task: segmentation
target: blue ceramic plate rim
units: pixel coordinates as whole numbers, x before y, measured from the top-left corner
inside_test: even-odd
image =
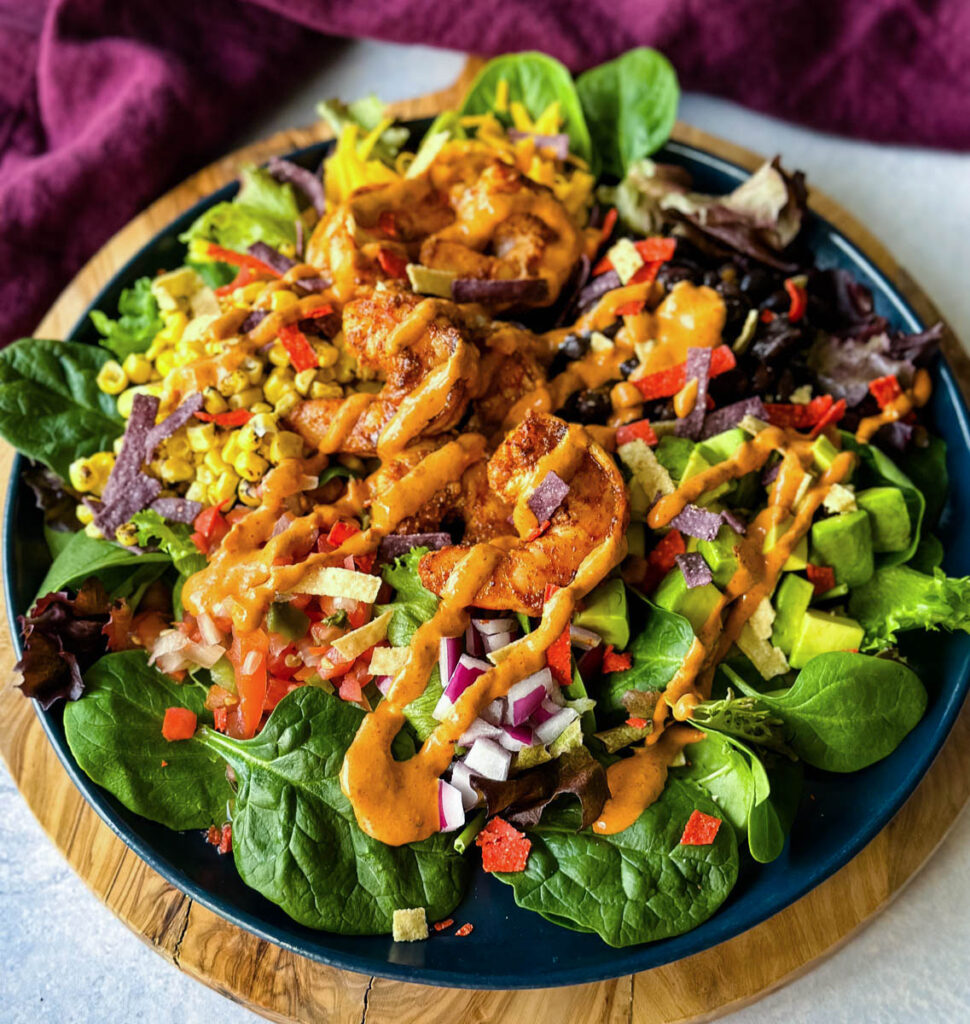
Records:
[[[52,715],[35,704],[35,711],[67,774],[99,816],[122,841],[175,888],[234,925],[283,948],[334,967],[387,978],[441,986],[487,989],[520,989],[580,984],[609,979],[667,964],[711,948],[759,924],[805,895],[855,857],[886,825],[913,792],[941,748],[967,695],[970,673],[963,671],[959,679],[948,680],[939,698],[936,726],[886,802],[867,816],[849,840],[831,850],[775,899],[752,907],[735,919],[720,912],[696,929],[667,940],[614,950],[615,958],[596,965],[563,964],[529,976],[527,967],[514,971],[497,969],[447,970],[327,948],[328,933],[314,933],[320,940],[311,945],[287,934],[287,925],[275,925],[258,915],[233,906],[195,880],[131,830],[114,798],[88,779],[75,762]],[[15,510],[26,460],[17,454],[7,491],[3,527],[4,588],[9,624],[18,656],[21,652],[14,576],[16,535]],[[859,248],[820,215],[812,213],[813,220],[857,267],[866,270],[907,330],[922,330],[922,322],[894,285]],[[693,146],[672,142],[665,147],[667,153],[740,181],[749,173],[744,168]],[[954,414],[966,451],[970,453],[970,419],[950,368],[941,360],[934,376]],[[109,293],[130,278],[132,267],[173,229],[170,223],[126,262],[97,295],[69,335],[81,334],[90,310],[98,307]],[[186,224],[210,205],[233,195],[234,185],[228,185],[201,200],[173,221]],[[290,157],[306,162],[327,152],[325,143],[295,151]],[[536,916],[512,907],[524,927],[539,926]],[[468,895],[462,909],[470,909]]]

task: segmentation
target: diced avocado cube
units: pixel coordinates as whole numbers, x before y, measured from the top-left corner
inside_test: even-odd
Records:
[[[783,565],[782,570],[787,572],[798,571],[806,567],[808,560],[808,540],[807,535],[803,535],[796,544]],[[794,521],[792,517],[787,517],[780,522],[772,525],[766,533],[763,548],[763,553],[767,553],[775,547],[779,540],[791,527]]]
[[[622,580],[614,578],[606,581],[598,586],[586,599],[585,607],[573,617],[573,624],[592,630],[600,635],[606,644],[611,644],[618,649],[624,649],[629,642],[630,631],[627,610],[626,588]]]
[[[708,617],[721,598],[721,593],[712,583],[688,589],[680,567],[675,567],[667,575],[658,587],[653,599],[659,607],[681,614],[690,622],[695,634],[699,634]]]
[[[645,531],[643,523],[639,522],[631,522],[626,532],[627,546],[627,552],[629,556],[645,557]]]
[[[831,614],[815,610],[808,610],[804,615],[790,657],[790,663],[793,668],[803,668],[810,659],[820,654],[829,652],[858,650],[864,637],[864,630],[858,622],[850,618]]]
[[[861,508],[854,511],[842,513],[816,522],[812,528],[813,561],[833,568],[837,583],[844,583],[851,587],[862,585],[873,575],[874,569],[872,534],[869,514]]]
[[[764,491],[760,478],[760,472],[756,471],[744,475],[736,481],[735,488],[730,498],[730,503],[736,507],[746,509],[753,509],[761,502]]]
[[[691,454],[695,447],[694,442],[688,438],[671,435],[665,435],[660,440],[655,452],[657,459],[675,481],[681,480]]]
[[[266,629],[270,632],[279,634],[288,640],[293,641],[300,639],[306,635],[310,626],[310,619],[304,612],[287,602],[272,603],[267,613],[266,622]]]
[[[833,461],[840,452],[824,434],[820,434],[813,443],[811,451],[814,463],[821,471],[827,470],[831,465]]]
[[[722,587],[726,585],[737,570],[739,564],[735,549],[741,542],[741,538],[735,531],[725,524],[720,527],[716,539],[712,541],[704,540],[698,540],[697,549],[704,557],[712,571],[715,583]]]
[[[222,687],[231,693],[236,694],[235,674],[232,665],[227,657],[223,656],[210,668],[210,675],[213,683]]]
[[[711,468],[711,464],[700,454],[699,448],[695,447],[691,452],[686,464],[683,476],[680,481],[681,483]],[[706,505],[711,503],[731,489],[734,481],[726,481],[714,488],[705,492],[696,502],[701,505]]]
[[[635,478],[631,478],[628,483],[629,504],[631,521],[641,521],[645,520],[649,510],[651,502],[647,497],[644,489],[640,482]]]
[[[903,494],[898,488],[887,486],[880,486],[867,489],[856,493],[856,504],[870,515],[873,550],[878,553],[903,551],[909,546],[911,538],[911,526],[909,514]]]
[[[772,643],[790,656],[804,615],[808,609],[814,594],[814,586],[803,577],[788,573],[783,578],[774,597],[774,604],[776,612],[772,632]]]
[[[839,583],[818,597],[818,602],[832,600],[846,596],[849,591],[848,585],[844,583]]]
[[[747,432],[739,428],[735,427],[707,439],[699,444],[700,453],[709,463],[714,464],[732,457],[740,446],[746,443],[749,439]]]

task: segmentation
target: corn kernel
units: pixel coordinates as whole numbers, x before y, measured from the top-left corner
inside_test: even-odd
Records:
[[[229,433],[228,438],[221,451],[221,457],[227,464],[232,464],[237,456],[242,453],[238,440],[238,431],[233,431]]]
[[[292,372],[281,368],[276,368],[269,375],[263,387],[266,398],[269,402],[275,403],[285,392],[293,389],[294,379]]]
[[[118,395],[128,387],[129,381],[126,373],[121,365],[116,360],[107,360],[97,374],[96,381],[98,387],[101,391],[111,395]]]
[[[276,341],[269,350],[268,355],[269,362],[276,367],[285,367],[289,365],[289,354],[280,342]]]
[[[174,364],[177,366],[184,366],[196,360],[204,357],[206,353],[205,345],[198,341],[187,341],[183,340],[178,343],[174,350]]]
[[[264,401],[254,403],[249,410],[255,414],[268,414],[273,412],[273,406],[265,401]]]
[[[167,349],[159,353],[155,361],[155,368],[163,377],[168,375],[175,367],[175,357],[173,349]]]
[[[269,462],[254,451],[244,452],[239,454],[233,463],[234,469],[242,479],[252,482],[259,481],[269,468]]]
[[[111,452],[104,451],[93,454],[87,461],[87,466],[93,476],[93,482],[90,490],[99,496],[107,483],[115,462],[115,455]]]
[[[275,433],[278,430],[276,417],[272,413],[272,406],[266,411],[261,411],[254,415],[248,424],[259,438]]]
[[[257,507],[261,504],[261,500],[257,492],[257,487],[253,484],[243,481],[239,485],[238,492],[238,496],[241,502],[246,505],[253,508]]]
[[[316,369],[309,369],[304,371],[298,372],[295,376],[295,386],[300,395],[305,396],[308,394],[316,375]]]
[[[205,503],[207,496],[207,488],[197,477],[189,486],[186,492],[185,496],[187,500],[201,503]]]
[[[78,521],[82,524],[86,526],[92,523],[94,518],[94,513],[87,505],[79,504],[75,510]]]
[[[103,534],[101,530],[94,525],[93,521],[85,526],[84,532],[89,537],[93,539],[103,539]]]
[[[334,345],[325,342],[316,344],[313,346],[317,356],[320,368],[332,368],[338,361],[340,354],[338,350]]]
[[[187,427],[186,435],[190,448],[197,452],[208,452],[216,443],[216,431],[214,423],[200,423]]]
[[[218,383],[217,388],[221,395],[227,398],[244,390],[249,387],[249,381],[245,373],[239,369],[228,372]]]
[[[264,369],[261,361],[252,356],[246,356],[240,361],[239,369],[246,375],[250,385],[255,385],[260,383],[264,375]]]
[[[131,353],[125,359],[122,365],[124,370],[132,384],[145,384],[151,379],[153,368],[150,362],[143,355],[136,353]]]
[[[285,289],[281,289],[273,292],[270,301],[270,307],[272,311],[280,311],[291,307],[297,304],[298,300],[296,295],[291,291]]]
[[[289,431],[282,431],[275,435],[270,443],[270,461],[277,463],[288,458],[299,458],[303,451],[303,440],[299,435]]]
[[[195,468],[186,458],[168,457],[161,462],[160,475],[163,481],[170,483],[188,482],[195,476]]]
[[[112,445],[112,449],[115,455],[119,455],[122,448],[124,444],[124,435],[121,435],[113,441]]]
[[[82,493],[91,491],[97,480],[97,476],[86,458],[80,458],[71,463],[69,469],[69,480],[73,488]]]
[[[336,398],[342,397],[342,388],[338,384],[331,382],[314,381],[310,388],[309,397],[313,399]]]
[[[215,483],[208,488],[209,499],[212,504],[219,504],[225,501],[229,501],[235,496],[240,481],[235,472],[228,470],[219,476]]]
[[[337,457],[339,463],[359,475],[363,475],[365,471],[365,465],[361,458],[357,456],[349,454],[343,454]]]
[[[148,384],[131,387],[121,393],[117,399],[117,407],[119,414],[126,420],[130,415],[135,395],[140,394],[145,394],[152,395],[156,397],[160,396],[161,388],[155,385]]]
[[[214,447],[206,453],[203,460],[203,464],[211,469],[216,476],[220,474],[230,467],[230,461],[225,460],[219,450]]]
[[[295,390],[291,390],[284,393],[274,404],[274,411],[279,417],[284,418],[300,403],[300,396]]]
[[[203,393],[204,397],[204,405],[205,411],[211,415],[217,415],[228,410],[228,404],[217,389],[210,387],[206,387]]]
[[[264,396],[262,388],[257,386],[248,388],[230,396],[228,402],[230,409],[247,409],[254,404],[261,402]]]
[[[168,456],[186,459],[191,458],[192,448],[185,433],[179,432],[166,439],[163,446],[166,455]]]
[[[116,529],[115,533],[115,537],[118,542],[124,546],[134,546],[138,542],[137,529],[131,522],[123,524]]]
[[[208,487],[214,484],[220,474],[214,471],[206,465],[198,466],[195,473],[195,480],[204,486]]]
[[[234,296],[239,296],[246,305],[253,304],[260,296],[268,284],[264,281],[256,281],[250,283],[235,291]]]
[[[241,427],[238,433],[238,446],[245,452],[254,452],[258,449],[260,442],[260,438],[253,427],[251,421]]]

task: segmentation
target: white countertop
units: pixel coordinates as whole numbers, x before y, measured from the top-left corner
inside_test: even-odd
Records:
[[[7,772],[0,766],[0,1015],[8,1023],[44,1021],[107,1024],[139,1020],[149,1024],[233,1024],[258,1018],[183,975],[138,941],[86,888],[51,845],[17,793]],[[929,293],[958,334],[970,343],[967,230],[970,225],[970,157],[925,150],[858,143],[801,129],[705,96],[686,95],[681,106],[681,119],[765,154],[782,153],[786,166],[804,169],[810,181],[850,209],[880,237]],[[921,1024],[970,1020],[970,817],[963,815],[929,865],[890,907],[836,955],[798,981],[729,1018],[738,1024],[871,1022]],[[460,69],[463,58],[455,53],[367,42],[321,44],[321,71],[254,127],[239,143],[262,137],[274,130],[311,122],[315,100],[337,95],[350,99],[374,90],[390,101],[449,85]]]

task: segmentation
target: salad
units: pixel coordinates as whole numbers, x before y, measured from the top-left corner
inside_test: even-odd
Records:
[[[651,160],[671,132],[679,93],[673,70],[658,52],[640,49],[577,77],[541,53],[500,57],[484,67],[459,109],[443,113],[420,135],[388,118],[378,100],[321,104],[337,142],[318,171],[281,159],[243,170],[236,198],[210,206],[183,234],[183,263],[124,289],[116,316],[92,313],[100,344],[25,338],[0,353],[0,433],[33,461],[24,476],[38,498],[52,561],[23,627],[22,691],[46,708],[62,700],[66,738],[80,768],[134,812],[231,853],[241,879],[306,927],[411,940],[452,927],[472,870],[494,873],[524,909],[618,947],[675,936],[707,920],[730,894],[744,860],[767,863],[781,854],[800,799],[803,766],[844,774],[886,758],[924,715],[928,693],[896,645],[904,630],[970,629],[970,579],[947,578],[934,530],[947,493],[945,447],[924,421],[941,327],[902,335],[875,311],[869,291],[844,271],[818,267],[803,237],[806,185],[775,158],[728,195],[700,194],[680,167]],[[474,927],[475,908],[466,906],[457,935]]]

